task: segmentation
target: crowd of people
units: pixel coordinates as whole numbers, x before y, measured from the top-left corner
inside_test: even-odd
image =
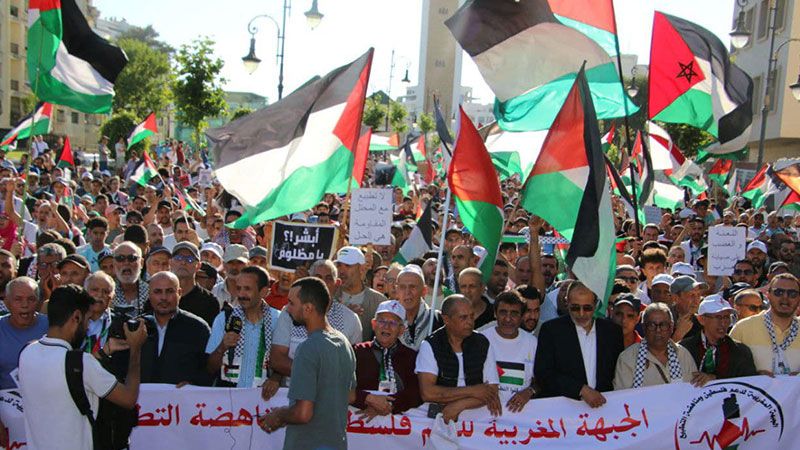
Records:
[[[602,407],[607,392],[677,382],[701,386],[715,379],[756,375],[796,375],[800,369],[800,318],[800,256],[796,251],[800,218],[750,208],[746,200],[698,200],[677,211],[664,210],[660,223],[637,224],[615,198],[618,237],[616,277],[610,298],[600,298],[572,275],[558,254],[551,225],[515,206],[521,183],[513,178],[502,181],[508,235],[526,237],[502,243],[490,274],[479,269],[487,254],[450,207],[449,228],[439,229],[445,209],[443,184],[435,182],[407,193],[395,187],[391,245],[348,246],[345,195],[327,194],[314,208],[281,218],[288,221],[337,225],[345,236],[330,259],[316,261],[291,273],[270,267],[272,222],[240,229],[224,226],[242,216],[242,209],[213,177],[205,186],[197,182],[203,163],[200,155],[174,157],[178,144],[165,144],[158,177],[143,186],[130,179],[140,158],[135,154],[116,165],[63,169],[54,164],[57,143],[36,153],[28,170],[0,155],[0,311],[0,389],[18,389],[24,402],[28,448],[126,448],[137,417],[134,409],[141,382],[259,389],[266,400],[287,386],[290,404],[259,418],[258,425],[267,433],[287,426],[284,448],[345,448],[348,404],[368,419],[425,405],[430,415],[452,422],[465,410],[486,407],[492,415],[515,414],[540,398],[564,396]],[[747,257],[737,262],[731,276],[713,276],[708,273],[707,230],[715,224],[747,228]],[[433,250],[403,265],[393,261],[416,224],[416,211],[429,203],[433,209]],[[63,373],[75,354],[80,389]],[[184,208],[179,197],[185,191],[200,208]],[[0,446],[7,445],[8,431],[0,424]],[[444,256],[437,284],[438,243]]]

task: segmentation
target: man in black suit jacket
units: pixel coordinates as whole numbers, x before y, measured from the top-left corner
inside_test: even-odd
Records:
[[[546,322],[541,326],[534,367],[535,379],[541,384],[543,397],[563,396],[575,399],[582,399],[592,407],[602,406],[606,401],[601,392],[613,390],[613,381],[617,359],[624,348],[622,329],[608,319],[594,319],[593,315],[597,305],[597,296],[582,283],[577,281],[572,283],[567,293],[567,301],[569,314]]]
[[[151,383],[210,385],[213,378],[205,371],[207,357],[205,349],[210,333],[208,325],[199,317],[178,308],[181,291],[178,278],[170,272],[159,272],[152,277],[150,283],[150,302],[152,306],[157,326],[157,333],[148,337],[142,349],[142,382]]]

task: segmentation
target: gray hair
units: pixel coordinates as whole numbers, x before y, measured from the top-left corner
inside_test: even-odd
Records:
[[[67,257],[66,250],[62,246],[56,243],[52,242],[40,247],[37,251],[37,256],[40,258],[44,256],[56,255],[61,260]]]
[[[119,250],[123,248],[129,248],[134,251],[134,252],[140,259],[142,256],[142,251],[140,247],[134,243],[130,241],[124,241],[118,245],[114,250],[114,255],[116,256]]]
[[[657,312],[661,312],[667,315],[669,319],[670,323],[674,323],[673,315],[671,310],[667,304],[662,302],[655,302],[647,306],[644,311],[642,317],[642,322],[644,323],[648,322],[648,318],[652,313]]]
[[[459,294],[452,294],[445,298],[442,304],[441,314],[450,317],[455,307],[458,303],[463,303],[467,305],[471,305],[471,301],[463,295]]]
[[[483,276],[481,270],[477,268],[473,267],[468,267],[464,269],[457,275],[459,280],[464,276],[468,275],[472,275],[477,276],[483,286],[484,282],[483,281]]]
[[[34,292],[35,297],[39,299],[40,295],[40,291],[38,283],[33,279],[29,277],[25,276],[21,276],[11,280],[6,284],[5,291],[5,298],[10,298],[13,290],[17,285],[28,285]]]
[[[113,292],[116,288],[116,283],[114,279],[103,271],[98,271],[91,274],[85,279],[84,284],[84,289],[88,291],[90,283],[96,279],[101,279],[109,283]]]
[[[327,259],[319,260],[313,262],[309,269],[309,274],[314,277],[317,271],[317,270],[323,266],[329,268],[334,279],[338,278],[338,270],[335,265],[331,260]]]

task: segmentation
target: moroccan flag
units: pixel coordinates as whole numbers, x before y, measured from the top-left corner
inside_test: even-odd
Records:
[[[35,112],[24,117],[14,126],[12,130],[7,133],[0,142],[0,147],[5,148],[10,145],[15,141],[25,139],[31,136],[47,134],[50,133],[52,113],[52,104],[46,102],[38,103]]]
[[[75,167],[75,164],[71,147],[69,136],[64,137],[64,144],[57,166],[62,168]]]
[[[370,127],[362,126],[361,135],[359,138],[358,144],[356,148],[353,170],[353,176],[356,186],[361,186],[364,176],[366,168],[372,133],[372,129]]]
[[[151,113],[144,121],[135,127],[128,138],[128,144],[127,148],[129,149],[137,143],[148,137],[153,135],[158,132],[155,113]]]
[[[132,180],[142,186],[147,186],[150,180],[158,176],[157,170],[147,151],[144,150],[142,160],[131,177]]]
[[[703,130],[717,138],[718,143],[703,150],[717,154],[738,151],[745,147],[749,140],[752,121],[752,102],[753,82],[749,75],[731,62],[727,49],[717,37],[707,30],[691,22],[656,11],[654,19],[650,59],[649,92],[649,117],[663,122],[687,124]]]
[[[532,171],[521,191],[520,205],[529,212],[542,218],[571,243],[565,260],[577,277],[602,300],[598,305],[597,313],[606,313],[606,301],[613,285],[616,264],[615,241],[615,231],[609,183],[606,173],[604,155],[601,148],[600,134],[585,74],[581,69],[561,110],[555,120]]]
[[[466,2],[445,23],[461,46],[473,59],[485,80],[496,96],[495,118],[502,129],[512,131],[544,130],[549,128],[570,90],[582,61],[586,61],[586,72],[599,119],[621,117],[638,109],[626,96],[620,82],[617,70],[608,52],[582,32],[563,24],[557,19],[546,0],[509,1],[487,0],[471,0]]]
[[[709,178],[713,181],[720,187],[724,187],[727,180],[734,161],[722,159],[718,159],[711,168],[709,172]]]
[[[114,93],[114,82],[128,61],[124,52],[93,32],[74,0],[29,0],[27,61],[29,84],[38,98],[51,103],[68,106],[85,113],[97,114],[110,112]]]
[[[682,152],[672,140],[667,131],[653,122],[648,122],[650,150],[654,171],[662,171],[675,186],[687,187],[692,191],[693,195],[697,195],[707,190],[708,187],[703,177],[703,169],[696,164],[690,159],[685,157]]]
[[[327,193],[346,193],[353,168],[355,154],[361,130],[361,121],[373,54],[371,49],[356,60],[331,72],[323,77],[313,79],[280,101],[220,128],[210,130],[206,133],[213,146],[216,176],[226,190],[236,197],[245,208],[245,213],[231,226],[240,228],[311,208]]]
[[[613,121],[610,128],[607,133],[603,136],[601,141],[602,149],[604,153],[608,153],[609,150],[613,142],[615,135],[615,129],[616,127]]]
[[[462,108],[460,106],[459,129],[448,174],[448,182],[463,224],[486,250],[487,254],[479,268],[482,272],[484,281],[488,280],[492,273],[503,231],[504,220],[502,196],[497,175],[493,168],[491,160],[480,135]]]
[[[412,230],[408,238],[403,244],[393,261],[405,265],[409,263],[413,259],[422,257],[425,253],[433,249],[432,238],[432,217],[430,202],[425,208],[415,227]]]

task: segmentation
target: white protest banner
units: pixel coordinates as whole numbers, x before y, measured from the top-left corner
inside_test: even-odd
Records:
[[[351,204],[348,241],[351,245],[365,245],[369,244],[380,245],[391,245],[392,205],[392,189],[364,188],[351,191]]]
[[[329,259],[333,251],[338,230],[336,226],[277,221],[273,224],[273,231],[271,243],[270,268],[286,272],[294,272],[299,266],[307,266],[318,260]]]
[[[662,215],[662,211],[660,207],[651,205],[644,205],[643,209],[645,217],[645,224],[641,224],[643,225],[652,223],[653,224],[659,225],[661,221]]]
[[[733,274],[734,267],[736,262],[746,257],[746,237],[747,229],[743,227],[716,226],[708,228],[708,258],[707,262],[708,274],[714,276],[729,276]]]

